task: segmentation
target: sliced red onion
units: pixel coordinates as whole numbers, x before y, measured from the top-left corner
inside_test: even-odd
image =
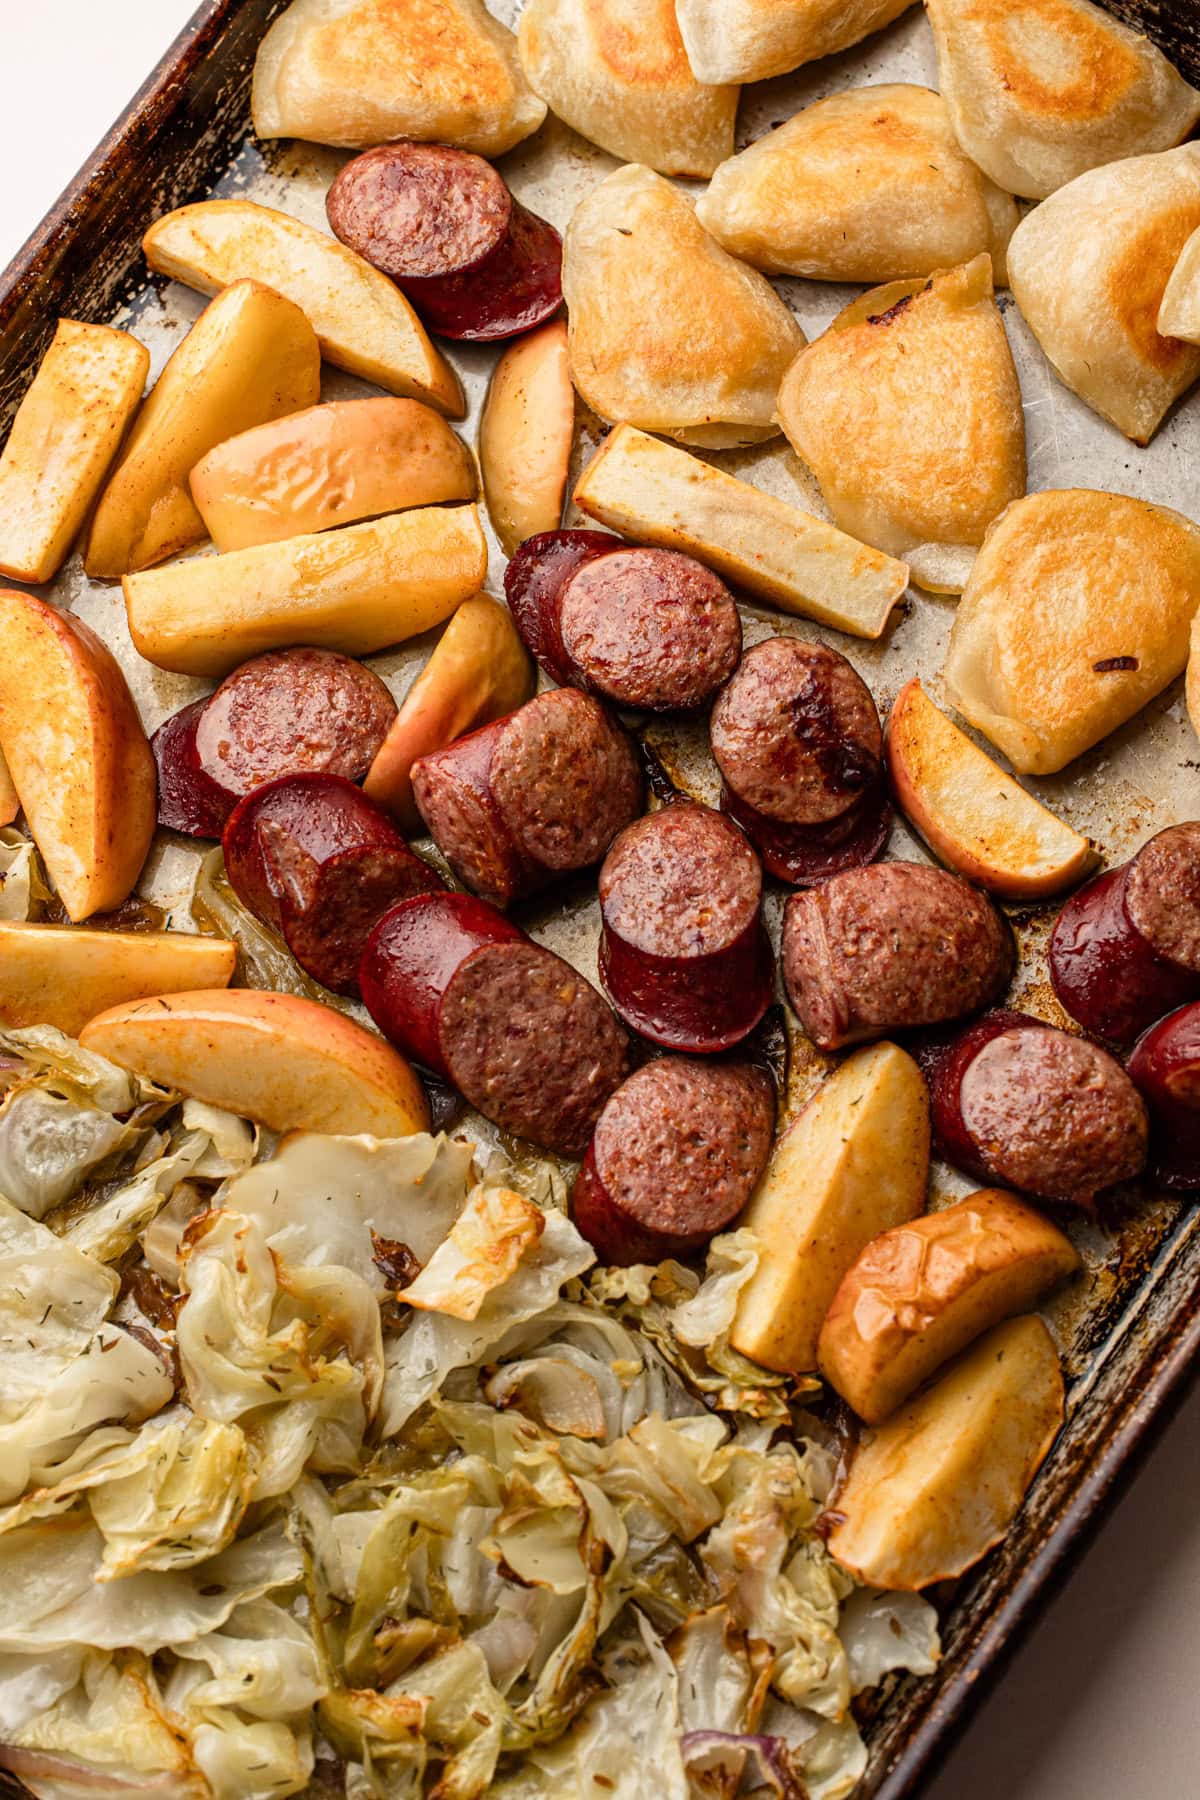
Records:
[[[756,1782],[780,1800],[807,1800],[807,1790],[801,1777],[794,1751],[784,1738],[757,1734],[740,1734],[712,1730],[687,1732],[681,1739],[681,1752],[690,1777],[698,1791],[703,1794],[711,1793],[715,1800],[723,1800],[737,1792],[744,1782],[747,1760],[753,1759]]]

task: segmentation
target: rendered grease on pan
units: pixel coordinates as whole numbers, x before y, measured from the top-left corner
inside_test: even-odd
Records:
[[[1088,834],[1110,871],[1200,809],[1193,740],[1174,687],[1064,774],[1029,783],[1019,832],[1000,830],[1008,776],[908,704],[904,742],[878,743],[891,703],[916,676],[945,703],[939,672],[966,581],[964,610],[1037,634],[1020,573],[993,547],[986,597],[971,589],[968,553],[913,549],[913,566],[940,592],[911,591],[878,639],[851,638],[736,595],[743,648],[795,639],[838,652],[836,697],[804,682],[777,720],[798,794],[774,792],[706,704],[739,661],[712,518],[662,520],[651,549],[594,533],[569,504],[564,527],[584,527],[592,558],[557,593],[513,587],[514,612],[543,673],[580,689],[498,719],[439,690],[419,730],[432,765],[465,721],[530,741],[457,785],[448,810],[415,771],[434,837],[413,849],[357,786],[436,642],[438,627],[398,649],[334,667],[353,644],[333,564],[305,592],[304,555],[225,564],[259,587],[219,596],[247,663],[209,700],[132,649],[119,596],[71,562],[53,590],[117,655],[14,590],[0,672],[0,825],[23,811],[38,850],[5,830],[0,865],[0,1258],[22,1279],[0,1304],[4,1338],[30,1345],[11,1399],[0,1405],[0,1564],[44,1605],[0,1623],[0,1762],[42,1800],[149,1786],[211,1800],[306,1794],[528,1800],[592,1790],[840,1799],[885,1776],[888,1692],[935,1670],[938,1616],[919,1590],[964,1572],[1007,1533],[1090,1352],[1177,1218],[1132,1181],[1145,1159],[1185,1195],[1198,1178],[1190,904],[1200,887],[1195,827],[1159,840],[1120,882],[1111,961],[1161,976],[1153,1018],[1077,1007],[1046,951],[1065,888],[1084,871]],[[472,438],[497,350],[472,341],[533,325],[551,305],[555,234],[615,163],[552,119],[473,184],[506,214],[481,243],[407,284],[413,317],[360,266],[353,331],[314,321],[327,352],[412,384]],[[1024,401],[1030,490],[1104,484],[1187,513],[1198,420],[1185,400],[1147,448],[1133,453],[1056,378],[1011,300],[999,299]],[[743,94],[737,149],[833,92],[905,82],[932,87],[932,41],[918,13],[840,55]],[[374,30],[408,20],[414,0],[290,7],[273,35],[278,79],[320,111]],[[214,190],[323,228],[344,153],[294,143],[246,145]],[[86,513],[116,444],[121,395],[77,431],[66,492],[47,501],[19,445],[6,471],[31,494],[19,554],[32,566]],[[427,0],[485,109],[534,113],[513,46],[474,0]],[[338,523],[373,511],[319,432],[281,433],[273,518],[319,495]],[[703,452],[674,474],[681,495],[707,461],[824,521],[817,483],[782,441]],[[1181,654],[1091,645],[1077,690],[1125,718]],[[143,287],[114,323],[145,342],[156,375],[204,303],[180,284]],[[437,145],[377,151],[339,188],[338,233],[371,258],[379,165],[438,170]],[[112,850],[122,801],[148,828],[153,730],[161,823],[176,834],[225,835],[232,889],[201,849],[162,835],[134,877]],[[648,12],[613,0],[655,84],[687,65],[669,3]],[[702,829],[739,847],[739,894],[680,880],[677,840]],[[857,289],[780,278],[778,292],[811,341]],[[789,1023],[791,1057],[766,1059],[759,1025],[776,975],[822,1045]],[[55,694],[53,781],[10,722],[29,696]],[[545,772],[580,760],[579,717],[612,735],[611,768],[546,793]],[[856,240],[874,275],[922,275],[877,210]],[[478,877],[473,847],[518,821],[525,864],[497,887]],[[505,291],[507,201],[541,272],[524,310]],[[213,243],[158,237],[157,267],[216,286]],[[1103,558],[1054,594],[1120,619]],[[1068,1030],[1065,1003],[1126,1041],[1146,1022],[1127,1074],[1108,1050]],[[723,904],[751,948],[728,1006],[710,967],[724,963]],[[644,842],[634,890],[668,897],[673,918],[621,910],[621,859]],[[410,623],[446,617],[435,571],[405,569]],[[914,863],[955,905],[876,904]],[[690,441],[728,442],[714,342],[696,346],[715,416]],[[311,297],[274,231],[273,262],[234,271]],[[854,1454],[815,1370],[875,1428]],[[696,667],[658,633],[654,596],[671,595]],[[28,419],[72,415],[56,363]],[[468,140],[462,90],[439,85],[440,129]],[[378,390],[325,364],[321,398],[357,400]],[[608,429],[579,403],[571,475]],[[266,480],[213,426],[207,463]],[[1023,719],[1000,670],[962,688]],[[1068,897],[1056,941],[1085,934],[1097,905]],[[1189,552],[1154,569],[1178,614]],[[258,717],[256,695],[295,678],[297,705]],[[650,819],[617,721],[642,742]],[[123,930],[131,905],[162,908],[166,930]],[[102,929],[62,927],[37,852],[73,914]],[[893,811],[880,769],[951,875]],[[472,1102],[439,1137],[448,1079]],[[422,282],[451,276],[453,307],[440,316]],[[177,470],[169,503],[196,530]],[[505,569],[490,523],[488,590]],[[1033,1198],[991,1190],[947,1214],[981,1180]]]

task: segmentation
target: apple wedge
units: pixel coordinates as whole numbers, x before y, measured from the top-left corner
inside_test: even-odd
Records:
[[[514,342],[498,360],[489,383],[479,426],[478,451],[488,512],[503,550],[509,556],[527,537],[557,528],[561,520],[574,433],[574,391],[568,370],[566,321],[557,318]]]
[[[895,798],[906,817],[942,863],[976,884],[1009,899],[1027,899],[1053,895],[1078,882],[1099,860],[1090,842],[1054,815],[1005,772],[930,700],[916,677],[901,690],[892,709],[886,733],[886,760]]]
[[[390,280],[333,237],[282,212],[244,200],[203,201],[173,211],[157,221],[143,238],[143,249],[151,269],[211,294],[242,278],[256,279],[298,305],[307,315],[327,361],[394,394],[423,401],[448,417],[461,418],[466,410],[461,384],[453,369],[436,350],[407,299]]]
[[[229,940],[180,932],[129,932],[0,920],[0,1022],[8,1029],[47,1023],[74,1038],[95,1014],[122,1003],[167,992],[227,986],[236,968],[237,946]]]
[[[747,591],[781,609],[865,638],[879,638],[909,579],[907,565],[861,543],[831,525],[728,474],[680,448],[621,423],[583,470],[573,495],[581,511],[636,541],[690,553]]]
[[[1070,1240],[1040,1213],[1003,1190],[985,1190],[881,1234],[867,1246],[844,1277],[822,1327],[818,1347],[819,1371],[868,1424],[879,1424],[972,1340],[1004,1319],[1029,1310],[1045,1294],[1077,1272],[1081,1262]]]
[[[836,1559],[866,1586],[913,1591],[962,1574],[1004,1537],[1061,1426],[1064,1414],[1064,1387],[1058,1355],[1046,1326],[1037,1316],[1023,1316],[992,1328],[931,1387],[900,1409],[856,1449],[845,1484],[831,1501],[829,1548]]]
[[[148,851],[157,822],[155,762],[133,701],[117,663],[100,639],[80,620],[27,593],[0,589],[0,746],[31,833],[68,916],[75,922],[119,905],[133,889]]]
[[[85,1047],[165,1087],[258,1121],[279,1132],[297,1130],[332,1135],[368,1134],[386,1139],[428,1130],[428,1109],[422,1085],[408,1062],[381,1039],[331,1007],[301,997],[250,989],[208,989],[138,1000],[103,1011],[81,1030],[78,1041]]]
[[[316,405],[236,435],[212,449],[190,471],[190,491],[210,536],[220,551],[230,551],[322,531],[379,515],[436,503],[473,500],[479,490],[469,449],[440,415],[419,401],[387,396]]]
[[[204,539],[208,533],[187,484],[195,462],[226,438],[316,403],[320,392],[320,354],[315,336],[303,312],[289,300],[254,281],[238,281],[212,300],[171,356],[138,416],[93,516],[84,553],[84,570],[91,578],[112,579],[152,565]]]
[[[409,690],[367,774],[363,791],[392,815],[408,833],[420,833],[424,827],[412,796],[411,769],[416,760],[448,745],[462,735],[516,710],[534,691],[537,673],[506,608],[486,595],[465,600],[452,617],[429,660]]]
[[[475,505],[450,508],[421,508],[329,532],[306,535],[217,556],[203,556],[124,578],[123,584],[130,634],[138,651],[159,668],[196,675],[220,676],[262,651],[298,644],[313,645],[361,657],[440,625],[463,600],[479,590],[487,570],[487,550]]]
[[[7,763],[0,752],[0,827],[8,826],[18,817],[21,804]]]
[[[848,1268],[876,1234],[917,1216],[924,1208],[930,1153],[930,1116],[926,1083],[914,1060],[894,1044],[881,1042],[853,1053],[828,1079],[789,1130],[778,1139],[770,1163],[741,1221],[763,1244],[758,1269],[741,1292],[730,1341],[745,1356],[776,1371],[799,1374],[817,1368],[817,1341],[827,1310]]]
[[[89,323],[62,320],[19,408],[0,459],[0,575],[37,585],[51,580],[62,566],[96,496],[142,396],[150,359],[148,350],[128,333]]]

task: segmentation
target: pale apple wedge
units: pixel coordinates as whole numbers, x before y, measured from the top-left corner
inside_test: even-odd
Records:
[[[0,920],[0,1021],[7,1029],[47,1023],[74,1038],[95,1014],[123,1003],[168,992],[224,987],[233,979],[238,947],[229,940],[180,932],[130,932]]]
[[[411,769],[417,759],[442,748],[464,734],[516,710],[534,691],[537,673],[506,608],[484,594],[465,600],[451,619],[427,663],[410,688],[365,778],[364,792],[394,816],[404,830],[415,834],[424,828],[412,796]]]
[[[32,835],[67,914],[74,922],[121,904],[137,881],[154,833],[156,818],[156,777],[153,756],[120,667],[100,639],[78,619],[27,593],[0,589],[0,746]]]
[[[0,827],[8,826],[18,817],[21,804],[6,761],[0,752]]]
[[[381,1039],[331,1007],[300,997],[252,989],[209,989],[143,999],[106,1010],[86,1024],[78,1039],[83,1046],[165,1087],[263,1123],[274,1130],[395,1137],[428,1130],[429,1118],[423,1087],[408,1062]]]
[[[821,1373],[864,1421],[878,1425],[976,1337],[1004,1319],[1030,1310],[1042,1296],[1077,1272],[1081,1261],[1069,1239],[1042,1214],[1003,1190],[985,1190],[881,1234],[866,1247],[842,1281],[821,1330],[817,1354]]]
[[[1008,899],[1029,899],[1055,894],[1077,883],[1099,860],[1090,842],[1051,812],[1002,769],[929,699],[917,677],[906,684],[893,706],[886,733],[886,760],[895,797],[904,815],[940,860],[965,878]]]
[[[448,417],[461,418],[466,409],[459,377],[431,342],[418,317],[400,290],[366,261],[331,236],[287,214],[246,200],[215,200],[184,206],[156,221],[142,241],[150,268],[211,294],[242,278],[256,279],[298,305],[307,315],[327,361],[394,394],[424,401]]]
[[[0,575],[37,585],[51,580],[65,561],[116,454],[129,422],[141,400],[150,361],[148,350],[130,334],[104,326],[62,319],[19,408],[0,459]]]
[[[478,452],[488,512],[502,548],[508,556],[528,537],[557,528],[561,519],[574,433],[574,392],[568,368],[566,321],[557,318],[514,342],[498,360],[490,381],[479,425]]]
[[[582,471],[573,496],[581,511],[636,541],[689,553],[749,592],[779,608],[864,638],[879,638],[908,583],[908,565],[863,544],[833,526],[705,462],[688,451],[620,423]]]
[[[927,1086],[914,1060],[894,1044],[882,1042],[854,1052],[825,1083],[788,1131],[778,1140],[767,1169],[741,1221],[763,1244],[759,1267],[741,1292],[730,1340],[740,1353],[778,1372],[806,1372],[816,1369],[818,1335],[827,1310],[846,1272],[873,1237],[923,1211],[929,1167],[930,1121]]]
[[[316,403],[320,390],[320,354],[313,330],[299,307],[255,281],[238,281],[213,299],[174,351],[141,410],[98,502],[84,548],[84,570],[92,578],[112,579],[159,562],[207,537],[206,525],[189,491],[188,476],[195,463],[224,439]]]
[[[992,1328],[931,1387],[904,1406],[857,1448],[845,1483],[832,1499],[829,1550],[865,1586],[912,1591],[962,1574],[1004,1537],[1061,1426],[1064,1414],[1064,1387],[1058,1355],[1046,1326],[1037,1316],[1023,1316]]]
[[[456,507],[424,507],[359,524],[214,556],[202,556],[123,578],[130,634],[139,652],[161,669],[217,677],[262,651],[298,644],[314,645],[358,656],[368,655],[441,624],[463,600],[479,590],[487,570],[487,550],[475,505]]]

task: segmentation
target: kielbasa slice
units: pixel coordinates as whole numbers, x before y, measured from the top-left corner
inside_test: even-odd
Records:
[[[266,653],[243,664],[225,679],[204,705],[195,730],[199,764],[208,776],[238,796],[282,775],[321,771],[356,781],[364,776],[397,713],[396,703],[381,678],[349,656],[321,648],[303,647]]]
[[[741,624],[734,599],[722,581],[695,558],[661,548],[623,548],[616,539],[596,533],[566,531],[540,535],[523,545],[506,572],[506,592],[527,646],[554,680],[601,695],[620,706],[656,711],[691,710],[708,701],[737,666],[742,641]]]
[[[150,741],[157,768],[157,817],[159,826],[201,838],[219,838],[239,796],[211,778],[201,766],[196,744],[197,727],[209,700],[204,696],[174,713],[157,728]]]
[[[646,1065],[630,1076],[606,1103],[573,1190],[570,1204],[573,1220],[604,1262],[626,1266],[639,1262],[655,1262],[695,1250],[731,1222],[746,1204],[767,1163],[774,1123],[774,1090],[764,1070],[746,1064],[692,1061],[668,1055]]]
[[[789,898],[785,906],[782,945],[785,989],[809,1038],[826,1051],[903,1029],[936,1024],[976,1011],[994,1000],[1013,974],[1015,951],[1007,923],[983,894],[947,871],[907,862],[890,862],[853,870]]]
[[[1127,1044],[1164,1014],[1200,996],[1200,822],[1189,822],[1165,829],[1149,840],[1130,862],[1095,878],[1067,900],[1056,921],[1049,948],[1051,982],[1064,1008],[1091,1034]]]
[[[463,884],[501,908],[564,874],[598,862],[620,829],[640,812],[643,796],[641,775],[632,742],[596,700],[570,688],[539,694],[515,712],[414,763],[412,771],[413,798],[432,836]]]
[[[596,990],[566,962],[530,939],[496,910],[468,894],[437,894],[404,901],[384,916],[371,936],[361,967],[362,996],[380,1029],[395,1044],[455,1085],[474,1108],[505,1130],[562,1155],[579,1154],[587,1145],[603,1106],[626,1074],[629,1047],[626,1033]]]
[[[1128,1074],[1148,1105],[1151,1121],[1151,1176],[1156,1186],[1172,1192],[1193,1192],[1200,1188],[1200,1002],[1191,1002],[1156,1023],[1140,1037],[1128,1061]]]
[[[689,801],[678,801],[628,826],[615,841],[600,872],[599,891],[603,926],[599,962],[602,981],[618,1012],[641,1034],[668,1048],[704,1053],[730,1048],[756,1026],[770,1001],[774,961],[761,918],[762,871],[751,846],[724,814]]]
[[[1000,1009],[920,1055],[930,1084],[934,1131],[945,1158],[977,1179],[1023,1190],[1033,1195],[1089,1207],[1098,1192],[1139,1175],[1147,1156],[1148,1120],[1143,1100],[1121,1066],[1100,1047],[1017,1012]]]
[[[712,752],[729,791],[746,807],[782,824],[812,826],[840,816],[880,780],[882,731],[872,694],[845,657],[823,645],[780,635],[751,648],[714,705],[710,728]]]
[[[436,333],[456,339],[491,340],[527,331],[552,316],[561,302],[561,240],[555,228],[515,200],[500,175],[485,159],[465,150],[434,144],[399,142],[371,149],[347,162],[328,191],[326,213],[335,236],[396,282]]]
[[[769,818],[743,802],[724,786],[720,805],[748,835],[769,874],[795,887],[809,887],[848,870],[874,862],[887,847],[894,821],[894,808],[881,778],[844,812],[831,820],[811,825],[790,825]]]
[[[370,933],[381,916],[400,899],[443,887],[437,872],[413,853],[387,816],[352,783],[326,772],[284,777],[256,789],[241,801],[227,823],[223,839],[226,868],[232,887],[246,906],[281,935],[302,968],[330,990],[353,995],[358,993],[358,968]]]

